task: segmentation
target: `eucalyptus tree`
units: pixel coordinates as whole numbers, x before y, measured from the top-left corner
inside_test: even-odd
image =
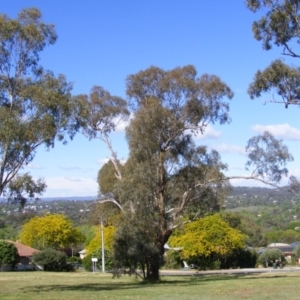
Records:
[[[252,28],[255,39],[262,42],[263,50],[270,50],[273,45],[283,48],[282,55],[300,59],[299,45],[300,39],[300,2],[297,0],[247,0],[246,4],[249,9],[254,12],[258,12],[262,11],[264,13],[259,20],[254,22]],[[273,95],[267,100],[276,103],[283,103],[287,109],[289,105],[300,105],[299,91],[300,71],[298,67],[286,65],[282,60],[275,60],[265,70],[257,72],[253,82],[249,88],[249,93],[252,99],[261,96],[264,92]]]
[[[117,168],[117,181],[105,180],[106,172],[99,172],[100,182],[105,185],[99,188],[110,192],[107,198],[99,202],[113,200],[121,207],[126,228],[120,227],[116,234],[116,243],[115,252],[117,258],[124,257],[124,262],[129,265],[144,265],[147,279],[158,280],[160,264],[163,260],[164,246],[174,229],[186,222],[218,211],[223,198],[230,187],[229,179],[239,177],[227,177],[223,174],[228,166],[221,162],[220,154],[213,150],[209,150],[205,145],[197,146],[192,136],[204,133],[208,125],[216,123],[225,124],[230,122],[228,101],[234,96],[231,90],[218,76],[205,74],[199,77],[193,65],[166,71],[154,66],[127,77],[127,86],[128,104],[133,115],[126,129],[126,135],[129,147],[129,158],[123,166],[121,177]],[[245,179],[254,179],[275,186],[286,173],[285,163],[292,159],[286,147],[272,137],[268,132],[263,135],[250,139],[246,148],[249,155],[249,160],[246,166],[250,173]],[[130,245],[130,240],[135,241],[136,247],[142,247],[147,255],[137,255],[142,249],[132,250],[132,246],[126,248],[124,245]],[[138,242],[141,238],[136,237],[143,237],[142,243]],[[113,197],[117,190],[117,197]],[[124,250],[122,255],[120,249]]]
[[[63,142],[67,142],[67,137],[73,137],[78,128],[76,119],[72,118],[72,100],[70,92],[72,87],[66,80],[64,75],[55,76],[51,71],[44,70],[40,63],[40,54],[46,46],[54,44],[57,38],[54,25],[43,23],[41,13],[37,8],[22,9],[15,20],[4,14],[0,14],[0,196],[6,197],[8,201],[24,202],[27,197],[33,198],[44,191],[46,187],[45,182],[41,179],[35,182],[29,174],[22,175],[20,171],[24,166],[29,164],[34,158],[37,148],[43,144],[47,149],[53,147],[56,139]]]

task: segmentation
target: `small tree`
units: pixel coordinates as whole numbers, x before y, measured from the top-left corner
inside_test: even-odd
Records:
[[[209,262],[219,261],[221,264],[221,259],[225,260],[238,251],[243,249],[246,237],[239,231],[230,227],[218,214],[206,217],[187,224],[180,231],[180,229],[174,232],[169,241],[170,245],[177,247],[184,247],[180,252],[181,259],[190,263],[203,264]]]
[[[43,267],[44,271],[62,271],[66,265],[67,263],[67,256],[64,252],[53,250],[55,249],[45,249],[33,255],[32,259],[34,263]]]
[[[14,244],[4,241],[0,241],[0,267],[5,264],[13,266],[11,267],[13,268],[17,261],[18,257],[18,251]]]
[[[278,249],[268,249],[263,252],[263,253],[259,255],[258,260],[259,263],[265,266],[271,265],[275,263],[276,261],[280,261],[284,264],[285,260],[283,253]]]
[[[23,226],[20,234],[20,238],[21,242],[25,244],[38,249],[53,248],[60,248],[65,247],[71,245],[75,245],[80,243],[84,241],[84,236],[78,229],[74,227],[71,221],[66,216],[59,214],[52,214],[41,217],[36,216],[31,219],[25,224]]]

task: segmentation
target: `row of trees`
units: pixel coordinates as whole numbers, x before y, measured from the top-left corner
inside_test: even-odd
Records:
[[[107,174],[99,172],[101,203],[108,202],[116,204],[122,213],[117,223],[116,241],[118,245],[120,263],[128,264],[142,263],[145,268],[145,277],[154,280],[159,280],[159,269],[163,263],[164,246],[175,229],[181,226],[188,220],[194,220],[217,211],[230,187],[229,180],[236,177],[226,177],[223,173],[227,168],[216,151],[209,151],[206,146],[197,146],[193,140],[194,135],[204,133],[208,124],[225,124],[230,122],[228,101],[234,96],[232,90],[216,75],[205,74],[198,76],[195,68],[190,65],[167,71],[157,67],[152,67],[127,77],[126,84],[127,100],[112,95],[99,86],[93,87],[89,95],[71,96],[71,86],[63,75],[56,76],[39,65],[39,53],[48,45],[54,44],[57,37],[53,25],[43,24],[39,9],[26,9],[14,20],[5,15],[0,15],[0,156],[0,196],[4,196],[8,202],[24,203],[28,197],[34,198],[45,190],[47,184],[41,179],[35,182],[29,174],[20,174],[21,168],[33,160],[37,148],[42,145],[53,147],[56,139],[65,142],[81,128],[90,139],[98,137],[105,142],[111,152],[111,161],[104,167],[112,170]],[[246,149],[249,159],[245,168],[250,172],[247,179],[254,179],[275,186],[287,172],[286,163],[292,159],[287,148],[267,132],[249,140]],[[249,89],[250,97],[257,97],[275,87],[287,105],[297,103],[298,78],[294,70],[286,69],[279,61],[268,70],[258,73]],[[285,35],[277,24],[282,25],[280,11],[298,8],[295,1],[285,1],[283,6],[280,1],[250,1],[246,3],[254,11],[264,6],[272,8],[266,19],[253,26],[259,39],[263,39],[267,50],[276,33],[276,38],[281,34],[283,39],[276,39],[275,43],[283,44],[289,55],[297,56],[286,43],[299,31],[291,29],[289,35]],[[129,157],[125,164],[120,163],[111,143],[109,135],[117,126],[118,121],[128,120],[132,116],[126,130],[126,136],[129,148]],[[271,76],[274,70],[284,71],[279,79]],[[129,254],[143,246],[138,257]],[[286,25],[290,25],[292,14],[288,14]],[[273,13],[280,18],[273,23]],[[298,182],[292,177],[293,184]]]

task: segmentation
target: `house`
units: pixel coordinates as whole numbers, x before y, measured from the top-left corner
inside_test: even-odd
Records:
[[[84,249],[80,251],[79,252],[80,258],[83,259],[87,256],[87,251],[88,250]]]
[[[35,270],[36,268],[36,266],[30,262],[33,255],[34,254],[39,252],[39,250],[32,248],[23,244],[19,242],[15,242],[10,240],[6,240],[6,242],[8,242],[14,244],[18,251],[19,258],[16,266],[17,270]]]

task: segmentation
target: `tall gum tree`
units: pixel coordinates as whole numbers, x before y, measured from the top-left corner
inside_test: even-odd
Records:
[[[45,190],[47,184],[41,179],[35,182],[29,174],[20,174],[21,169],[32,161],[39,146],[44,145],[48,148],[53,147],[56,139],[66,142],[68,137],[73,137],[78,128],[77,120],[72,118],[72,100],[70,92],[72,87],[66,80],[64,75],[55,76],[51,71],[44,70],[39,63],[40,59],[39,54],[46,46],[54,44],[57,38],[54,25],[43,23],[41,13],[37,8],[22,9],[16,19],[12,19],[4,14],[0,14],[0,196],[5,197],[8,202],[19,202],[24,203],[28,197],[33,198]]]
[[[230,187],[228,179],[222,172],[228,167],[222,162],[218,153],[213,150],[209,151],[206,146],[197,146],[192,139],[194,134],[203,134],[209,123],[225,124],[230,122],[228,100],[234,96],[231,90],[218,76],[205,74],[199,77],[194,67],[191,65],[166,71],[154,66],[127,77],[127,88],[128,102],[133,115],[126,129],[126,135],[130,151],[129,158],[122,168],[122,176],[112,185],[110,180],[105,180],[105,172],[99,172],[100,182],[109,184],[99,189],[109,191],[109,186],[113,187],[107,198],[99,202],[110,201],[115,191],[118,191],[117,197],[113,199],[122,209],[125,226],[120,226],[116,233],[115,251],[117,257],[128,264],[143,265],[146,279],[159,280],[159,269],[163,260],[164,246],[174,229],[186,222],[218,211],[223,198]],[[246,149],[249,155],[247,167],[251,174],[245,179],[255,179],[276,186],[276,184],[286,172],[285,163],[292,158],[285,147],[268,133],[250,139]],[[132,249],[134,244],[136,249]]]

